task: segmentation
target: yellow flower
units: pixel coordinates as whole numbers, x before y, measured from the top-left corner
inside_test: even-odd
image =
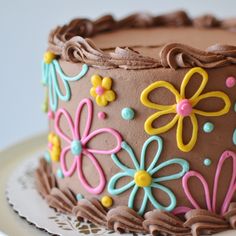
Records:
[[[150,116],[145,122],[144,128],[147,133],[151,135],[164,133],[170,130],[177,122],[177,129],[176,136],[177,144],[178,148],[184,152],[190,152],[195,145],[197,140],[198,130],[198,123],[196,115],[209,116],[221,116],[225,114],[229,111],[231,104],[229,97],[225,93],[218,91],[213,91],[205,93],[202,93],[208,81],[208,75],[206,71],[199,67],[195,67],[187,72],[183,80],[180,88],[180,92],[177,91],[173,85],[165,81],[158,81],[145,88],[141,95],[141,101],[145,106],[159,111]],[[176,104],[170,105],[163,105],[157,104],[149,100],[149,93],[158,88],[166,88],[175,96]],[[209,111],[209,112],[196,109],[195,106],[201,101],[208,98],[217,98],[223,101],[224,107],[217,111]],[[186,98],[186,86],[196,73],[201,75],[201,84],[197,90],[190,98]],[[190,141],[186,144],[183,143],[183,133],[184,125],[183,125],[185,117],[189,117],[191,121],[192,125],[192,135]],[[162,116],[169,114],[175,114],[174,118],[167,124],[160,127],[153,127],[153,123]],[[209,103],[209,107],[212,105]]]
[[[61,145],[59,137],[55,134],[51,132],[50,134],[49,132],[48,139],[48,146],[51,158],[53,161],[58,162],[60,158],[61,149]]]
[[[110,102],[114,101],[116,99],[116,95],[114,91],[111,89],[112,85],[112,79],[108,77],[101,78],[99,75],[93,75],[91,78],[91,82],[93,86],[90,90],[90,94],[96,99],[96,103],[100,106],[105,106]]]

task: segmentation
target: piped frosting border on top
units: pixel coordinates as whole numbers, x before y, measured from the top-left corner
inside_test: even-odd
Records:
[[[110,15],[106,15],[94,21],[87,19],[80,18],[72,20],[69,24],[63,26],[59,26],[52,31],[49,36],[49,45],[48,50],[59,56],[64,60],[75,63],[85,63],[90,66],[97,67],[104,69],[114,68],[135,69],[147,69],[163,67],[176,69],[181,68],[188,68],[198,66],[205,68],[215,68],[229,65],[236,64],[236,46],[228,45],[213,45],[204,51],[182,44],[173,43],[165,45],[160,53],[160,58],[158,59],[146,56],[128,47],[122,48],[117,46],[113,52],[107,52],[97,47],[93,41],[87,38],[103,32],[114,31],[114,30],[132,28],[146,28],[151,27],[170,26],[175,27],[188,26],[204,28],[219,28],[232,31],[236,31],[236,19],[220,20],[213,16],[207,15],[192,19],[183,11],[178,11],[172,13],[156,16],[151,16],[147,14],[134,14],[120,20],[116,20]]]

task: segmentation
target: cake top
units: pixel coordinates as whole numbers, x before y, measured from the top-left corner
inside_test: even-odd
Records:
[[[223,66],[236,63],[236,47],[235,43],[236,37],[236,19],[220,20],[210,15],[205,15],[192,20],[184,11],[180,11],[155,17],[145,14],[134,14],[118,21],[109,15],[104,16],[95,21],[84,19],[77,19],[73,20],[68,24],[57,28],[52,31],[49,37],[49,50],[63,59],[77,63],[85,63],[91,66],[103,68],[147,69],[160,67],[181,68],[199,66],[206,68],[211,68]]]

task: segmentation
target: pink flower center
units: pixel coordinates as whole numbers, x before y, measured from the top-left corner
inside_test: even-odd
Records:
[[[102,95],[105,91],[103,87],[102,86],[98,86],[96,89],[97,96],[98,95]]]
[[[49,150],[52,150],[53,146],[54,145],[50,142],[49,141],[48,146]]]
[[[192,112],[192,106],[189,100],[188,99],[184,99],[182,100],[177,104],[176,109],[177,113],[182,116],[184,117],[189,116]]]

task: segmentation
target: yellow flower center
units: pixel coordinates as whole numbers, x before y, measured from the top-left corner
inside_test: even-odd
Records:
[[[56,55],[54,53],[47,51],[46,53],[45,51],[44,57],[44,61],[46,64],[50,64],[51,63],[54,58],[55,60]]]
[[[142,187],[146,187],[150,186],[152,182],[152,178],[150,174],[144,170],[140,170],[136,172],[134,176],[134,180],[137,186]]]

